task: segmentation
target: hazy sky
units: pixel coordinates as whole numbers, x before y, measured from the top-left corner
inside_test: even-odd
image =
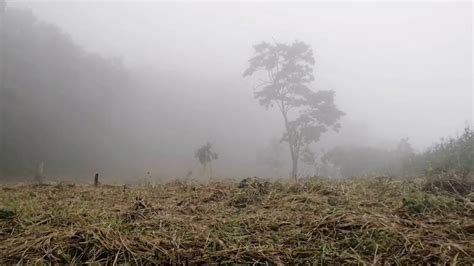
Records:
[[[8,2],[12,6],[30,7],[40,19],[55,23],[87,50],[111,57],[119,57],[133,70],[138,72],[145,70],[149,73],[181,72],[183,76],[209,80],[227,81],[230,86],[222,89],[231,97],[235,107],[259,109],[251,94],[252,80],[242,78],[242,73],[252,52],[252,45],[263,40],[268,41],[290,42],[297,39],[307,42],[313,47],[317,59],[315,88],[335,89],[337,105],[348,115],[343,119],[349,123],[364,128],[373,143],[396,140],[408,136],[417,148],[425,147],[443,136],[456,134],[469,122],[472,126],[474,97],[472,90],[472,6],[471,2],[455,3],[442,2],[430,3],[365,3],[361,2],[315,3],[181,3],[117,1],[98,2],[90,1],[29,1],[18,0]],[[216,104],[224,99],[215,99]],[[214,92],[208,90],[207,96]]]

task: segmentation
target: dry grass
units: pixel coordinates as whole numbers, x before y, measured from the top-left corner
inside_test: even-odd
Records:
[[[89,263],[96,262],[112,264],[119,263],[253,263],[382,264],[387,263],[404,264],[437,263],[474,264],[474,204],[468,198],[437,195],[422,191],[422,184],[416,181],[396,180],[383,178],[331,181],[319,179],[307,180],[297,185],[284,183],[249,180],[244,183],[221,182],[204,185],[178,182],[153,186],[131,187],[105,186],[98,187],[60,184],[36,186],[29,185],[0,187],[0,263]]]

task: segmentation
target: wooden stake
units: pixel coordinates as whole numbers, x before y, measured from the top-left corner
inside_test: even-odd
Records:
[[[37,183],[42,184],[44,175],[43,176],[44,170],[44,162],[39,162],[36,169],[35,180]]]
[[[94,179],[94,186],[96,186],[96,188],[99,184],[99,175],[100,174],[96,173]]]

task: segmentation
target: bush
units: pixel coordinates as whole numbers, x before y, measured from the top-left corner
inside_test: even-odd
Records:
[[[334,169],[331,174],[325,173],[321,173],[324,175],[333,175],[346,177],[357,176],[372,176],[377,175],[400,176],[416,176],[423,175],[440,179],[459,179],[466,182],[472,176],[474,165],[474,131],[467,126],[460,136],[440,140],[440,142],[434,144],[425,151],[421,153],[415,153],[410,144],[407,138],[401,140],[395,149],[386,149],[374,147],[336,147],[328,151],[320,158],[324,169]]]
[[[456,209],[457,204],[452,198],[427,194],[426,193],[416,192],[417,193],[412,193],[406,196],[402,200],[403,204],[403,208],[407,211],[412,214],[422,214],[430,212],[444,212],[450,210]]]
[[[421,155],[422,162],[424,163],[424,169],[427,175],[434,176],[458,176],[465,180],[471,176],[472,176],[474,164],[474,131],[468,127],[466,127],[462,135],[456,138],[443,139],[438,143],[434,145]]]
[[[399,143],[395,149],[387,149],[375,147],[336,147],[326,152],[321,159],[323,165],[325,169],[336,168],[338,173],[329,174],[343,177],[364,176],[378,176],[382,175],[395,176],[400,176],[413,175],[417,168],[415,164],[415,154],[407,138],[403,138]],[[328,173],[321,173],[324,175],[328,175]]]

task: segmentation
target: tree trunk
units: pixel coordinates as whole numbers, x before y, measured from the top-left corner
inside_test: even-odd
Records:
[[[212,164],[210,161],[209,163],[210,177],[211,180],[212,178]]]
[[[99,184],[99,175],[97,172],[94,177],[94,185],[96,188]]]
[[[293,135],[291,131],[290,130],[289,121],[287,115],[287,114],[284,110],[284,104],[282,103],[281,111],[284,119],[285,127],[287,131],[288,137],[288,142],[292,161],[292,165],[291,178],[292,178],[297,182],[298,182],[297,178],[298,170],[298,155],[293,144],[295,140]]]
[[[293,153],[291,157],[292,159],[292,170],[291,175],[293,179],[294,179],[297,184],[298,181],[298,176],[297,178],[298,172],[298,159]]]

